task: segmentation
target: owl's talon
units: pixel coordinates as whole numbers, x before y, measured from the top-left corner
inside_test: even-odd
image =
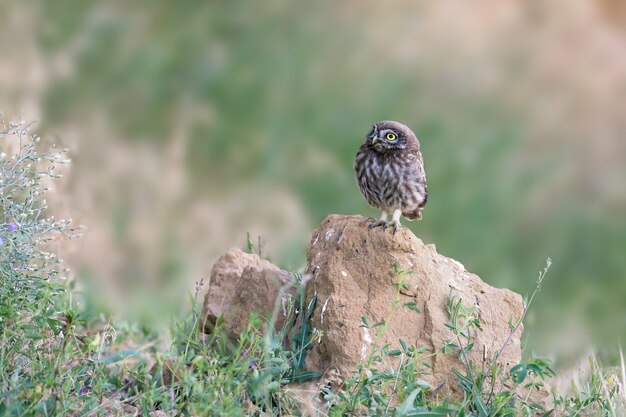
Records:
[[[393,235],[395,235],[397,231],[399,228],[400,227],[396,224],[394,224],[393,227]]]
[[[376,221],[371,222],[368,227],[370,231],[371,230],[377,227],[383,227],[383,231],[387,226],[387,222],[386,221],[378,220]]]

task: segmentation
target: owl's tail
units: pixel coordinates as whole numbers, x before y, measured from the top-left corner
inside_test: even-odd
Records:
[[[416,209],[410,211],[404,212],[402,214],[406,219],[411,220],[421,220],[422,216],[421,212],[422,210],[426,205],[428,198],[428,192],[426,188],[424,191],[424,196],[423,200],[418,206]]]
[[[420,207],[416,209],[408,212],[403,212],[402,215],[407,219],[412,221],[413,220],[421,220],[422,216],[421,212],[422,208]]]

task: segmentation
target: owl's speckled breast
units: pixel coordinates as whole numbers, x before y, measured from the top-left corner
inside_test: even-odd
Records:
[[[401,163],[394,158],[375,152],[370,152],[363,155],[362,164],[362,175],[357,175],[360,189],[369,204],[382,210],[389,210],[400,207],[402,198],[399,185],[401,184],[402,173],[400,169]]]
[[[411,155],[407,156],[395,152],[381,153],[361,148],[357,154],[355,161],[355,171],[360,191],[371,206],[389,212],[396,209],[409,210],[414,210],[424,198],[424,186],[420,185],[418,171],[417,159]]]

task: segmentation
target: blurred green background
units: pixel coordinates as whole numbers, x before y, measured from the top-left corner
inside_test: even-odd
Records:
[[[577,359],[590,344],[612,353],[626,332],[626,13],[621,1],[601,0],[510,1],[486,0],[299,2],[280,1],[26,1],[0,3],[0,109],[5,120],[37,120],[41,135],[70,148],[74,163],[50,198],[55,211],[88,227],[84,239],[76,243],[60,243],[58,249],[77,274],[77,282],[88,307],[138,319],[147,327],[167,325],[170,316],[185,310],[194,281],[208,276],[213,260],[232,246],[244,247],[247,232],[262,238],[267,256],[284,267],[302,271],[310,232],[328,213],[376,214],[359,195],[353,177],[352,158],[374,121],[394,118],[411,126],[421,140],[431,194],[421,223],[406,223],[424,242],[435,243],[439,252],[458,260],[490,284],[529,294],[547,257],[554,261],[543,289],[532,308],[526,334],[530,350]]]

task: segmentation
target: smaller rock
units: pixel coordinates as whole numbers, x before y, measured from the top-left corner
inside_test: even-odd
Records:
[[[254,254],[248,254],[238,249],[233,249],[220,257],[214,265],[210,276],[209,287],[204,299],[201,327],[206,334],[211,332],[220,316],[224,317],[224,327],[229,337],[236,339],[248,326],[251,312],[255,312],[267,318],[267,323],[273,323],[275,329],[279,329],[283,326],[286,316],[286,307],[289,299],[295,292],[294,278],[293,274],[283,270]],[[273,314],[277,315],[272,319]]]

